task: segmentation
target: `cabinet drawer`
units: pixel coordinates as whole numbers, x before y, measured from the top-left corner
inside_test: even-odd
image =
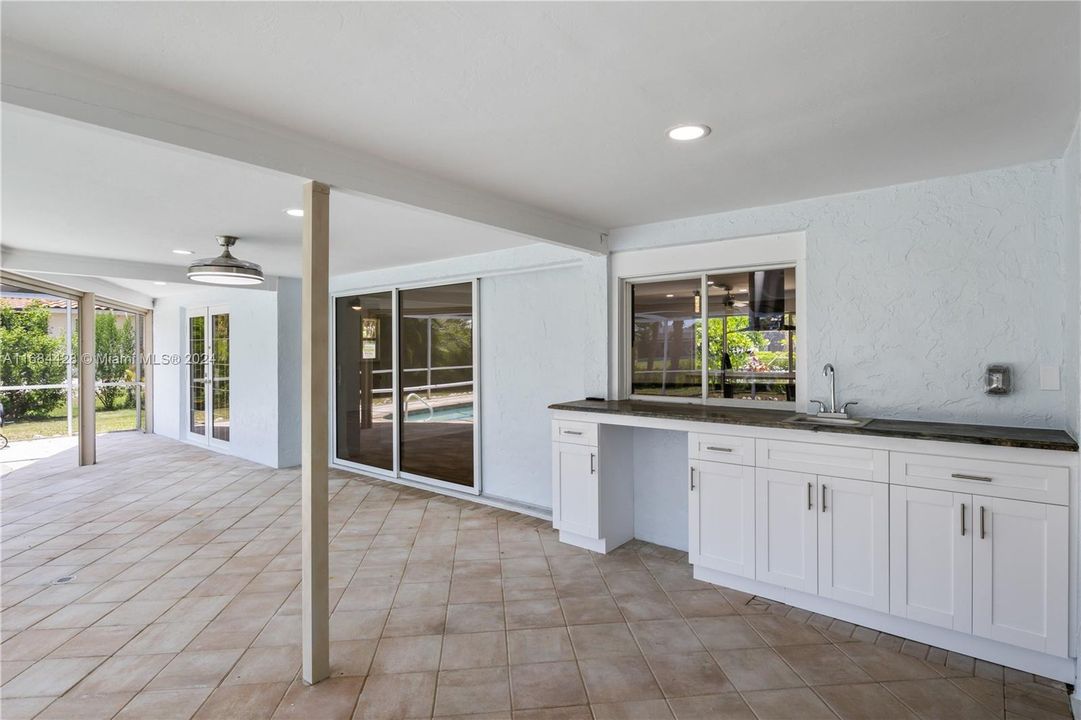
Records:
[[[689,454],[692,459],[696,459],[751,466],[755,465],[755,439],[746,437],[710,434],[690,433],[689,438]]]
[[[812,474],[881,482],[889,482],[888,452],[883,450],[775,440],[759,440],[757,444],[757,466]]]
[[[980,459],[898,452],[891,452],[890,457],[890,483],[1013,499],[1067,505],[1069,496],[1067,467],[1028,464]]]
[[[552,420],[552,441],[584,445],[596,446],[598,442],[598,427],[596,423],[581,422],[566,420]]]

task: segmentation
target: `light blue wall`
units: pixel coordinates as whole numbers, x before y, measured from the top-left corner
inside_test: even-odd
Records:
[[[625,252],[637,249],[802,230],[806,232],[808,305],[798,322],[809,328],[814,344],[805,348],[812,371],[829,361],[837,367],[840,396],[860,400],[860,414],[887,417],[1063,428],[1067,418],[1067,395],[1077,395],[1077,378],[1065,368],[1077,356],[1066,353],[1071,331],[1076,342],[1076,305],[1067,308],[1067,276],[1076,277],[1077,265],[1065,267],[1066,246],[1059,160],[837,196],[619,229],[610,232],[612,250]],[[989,397],[982,392],[982,370],[988,363],[1009,363],[1015,372],[1015,392],[1007,396]],[[1060,367],[1065,383],[1060,391],[1039,390],[1040,365]],[[810,372],[810,397],[820,397],[829,391],[820,373]]]

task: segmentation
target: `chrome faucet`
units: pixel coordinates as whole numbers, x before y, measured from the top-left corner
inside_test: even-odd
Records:
[[[836,402],[836,383],[835,370],[832,364],[828,363],[823,368],[822,374],[830,380],[830,401],[829,410],[826,409],[826,404],[822,401],[813,399],[809,402],[815,403],[820,407],[815,416],[838,418],[849,418],[847,410],[849,406],[858,404],[857,400],[844,403],[838,410]]]

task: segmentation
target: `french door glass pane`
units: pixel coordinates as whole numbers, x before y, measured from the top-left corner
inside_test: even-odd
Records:
[[[403,290],[399,292],[400,395],[401,399],[400,452],[400,470],[404,472],[470,487],[474,486],[474,400],[472,283],[463,283],[430,288]]]
[[[700,337],[701,321],[701,279],[697,278],[637,284],[632,286],[633,335],[632,340],[632,394],[689,397],[702,397]]]
[[[336,401],[336,449],[338,458],[393,471],[394,435],[392,293],[386,292],[337,298],[335,317],[337,378]]]
[[[212,337],[211,344],[211,352],[208,363],[212,371],[212,396],[211,400],[212,416],[212,437],[217,440],[226,441],[230,440],[230,384],[229,375],[230,369],[229,314],[211,314]]]
[[[202,315],[189,317],[189,354],[188,362],[189,372],[189,433],[206,436],[206,366],[205,362],[206,328],[206,318]]]

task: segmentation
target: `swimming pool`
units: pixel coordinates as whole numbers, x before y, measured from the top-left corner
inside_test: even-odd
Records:
[[[457,421],[472,420],[474,416],[474,410],[472,404],[435,407],[430,411],[426,406],[410,410],[406,416],[406,422],[449,421]]]

